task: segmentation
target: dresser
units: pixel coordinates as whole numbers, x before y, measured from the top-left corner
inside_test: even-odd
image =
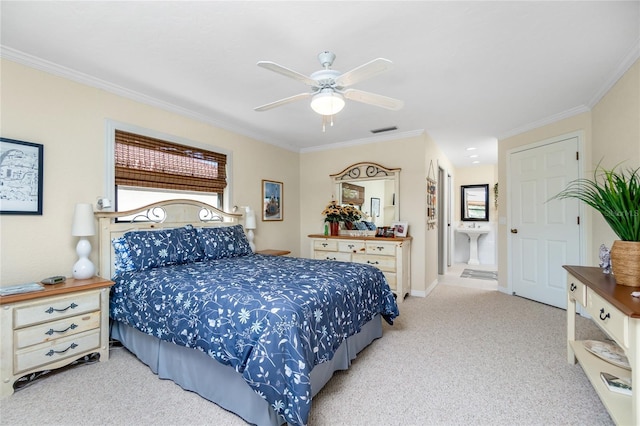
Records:
[[[62,367],[86,355],[99,352],[100,361],[107,361],[109,356],[109,320],[108,315],[109,291],[114,282],[98,277],[77,281],[71,278],[60,284],[45,285],[45,290],[0,297],[0,334],[2,341],[0,349],[0,371],[1,379],[0,396],[4,397],[13,393],[16,380],[28,374]]]
[[[636,367],[640,353],[640,299],[632,297],[631,293],[640,289],[636,287],[617,285],[613,276],[602,273],[601,268],[577,266],[563,266],[568,271],[567,292],[568,297],[567,312],[567,349],[568,363],[573,364],[578,361],[615,423],[621,425],[640,425],[640,367]],[[631,367],[632,371],[617,366],[603,360],[586,350],[583,341],[575,341],[576,329],[576,306],[582,306],[600,328],[623,349]],[[631,396],[615,393],[608,389],[600,376],[601,371],[619,377],[631,377],[633,390]]]
[[[410,293],[411,287],[410,267],[411,247],[411,237],[399,238],[358,237],[344,236],[336,237],[310,234],[312,257],[316,259],[342,261],[369,264],[377,267],[383,272],[391,289],[397,296],[397,302],[402,303],[404,297]]]

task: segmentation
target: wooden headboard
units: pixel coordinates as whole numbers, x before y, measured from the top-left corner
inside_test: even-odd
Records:
[[[95,217],[99,220],[99,260],[98,275],[110,279],[114,272],[114,252],[111,239],[119,237],[129,231],[138,230],[168,229],[181,227],[190,224],[196,227],[209,227],[230,226],[238,224],[243,216],[241,214],[227,213],[203,202],[185,199],[174,199],[151,204],[132,210],[120,212],[94,212]]]

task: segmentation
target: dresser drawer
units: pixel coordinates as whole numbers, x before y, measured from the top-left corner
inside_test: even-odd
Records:
[[[586,310],[596,323],[606,332],[617,341],[619,345],[625,348],[629,347],[628,317],[621,312],[608,302],[591,290],[587,290],[587,301]]]
[[[338,249],[338,241],[334,240],[314,240],[313,246],[315,251],[316,250],[337,251]]]
[[[392,272],[396,272],[396,258],[383,255],[356,254],[355,254],[352,257],[352,261],[357,263],[361,263],[368,264],[375,266],[383,271]]]
[[[95,311],[100,309],[100,295],[98,291],[86,293],[79,293],[67,296],[51,298],[43,302],[28,305],[14,309],[14,328],[19,328],[33,324],[74,316],[82,313]]]
[[[567,278],[568,293],[572,300],[574,300],[583,306],[586,306],[586,300],[587,288],[582,282],[578,280],[574,277],[568,273]]]
[[[391,290],[396,292],[397,286],[397,278],[396,273],[388,272],[384,272],[383,270],[383,273]]]
[[[45,343],[25,349],[16,351],[14,369],[14,373],[29,370],[36,367],[55,362],[59,360],[72,357],[76,357],[83,353],[99,348],[100,344],[100,330],[96,329],[79,334],[58,339],[51,343]]]
[[[365,246],[364,242],[360,241],[338,241],[338,251],[342,252],[359,253],[365,253]]]
[[[396,249],[397,245],[394,243],[387,243],[381,242],[375,241],[377,242],[367,242],[366,247],[366,252],[369,254],[377,254],[391,256],[396,256]]]
[[[341,252],[333,251],[335,252],[323,251],[314,251],[314,259],[324,260],[328,260],[348,262],[351,261],[352,253]]]
[[[20,329],[14,332],[14,344],[16,349],[24,348],[29,346],[54,340],[64,336],[68,336],[80,333],[100,327],[100,311],[96,311],[68,318]]]

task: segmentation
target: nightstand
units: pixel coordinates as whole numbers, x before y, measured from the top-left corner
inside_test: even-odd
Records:
[[[276,256],[283,256],[287,255],[291,252],[290,251],[284,250],[268,249],[264,249],[266,250],[261,250],[254,252],[257,254],[267,255]]]
[[[98,353],[101,361],[107,361],[109,357],[109,291],[114,282],[98,277],[81,280],[69,278],[63,283],[51,285],[44,285],[44,290],[0,297],[0,334],[2,342],[0,349],[0,396],[4,397],[14,393],[14,384],[19,378],[32,373],[63,367],[86,355]]]

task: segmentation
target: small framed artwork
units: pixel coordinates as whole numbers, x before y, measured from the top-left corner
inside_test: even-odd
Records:
[[[371,216],[374,217],[379,217],[380,215],[380,198],[371,198]]]
[[[4,138],[0,138],[0,214],[29,215],[42,215],[43,179],[43,145],[34,143]]]
[[[393,222],[391,226],[394,230],[394,236],[397,237],[406,237],[408,232],[408,222]]]
[[[283,221],[283,183],[269,180],[262,180],[262,198],[263,202],[262,221]]]

